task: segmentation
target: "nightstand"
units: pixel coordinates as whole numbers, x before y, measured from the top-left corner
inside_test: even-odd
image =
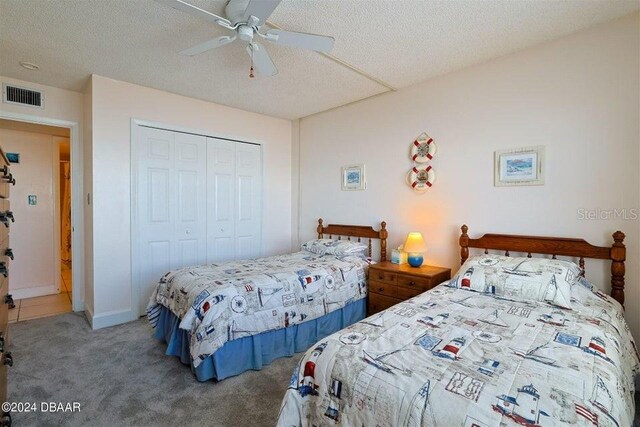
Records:
[[[376,313],[426,291],[451,278],[451,269],[447,268],[425,265],[417,268],[404,264],[394,264],[389,261],[370,265],[369,273],[368,316]]]

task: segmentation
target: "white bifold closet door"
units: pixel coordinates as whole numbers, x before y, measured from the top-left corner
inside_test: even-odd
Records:
[[[236,142],[207,137],[207,262],[212,263],[239,259],[254,258],[261,255],[262,189],[262,163],[260,146],[253,144]]]
[[[186,266],[204,264],[207,258],[206,233],[206,156],[207,144],[206,137],[139,126],[139,136],[136,146],[137,187],[136,185],[138,235],[134,244],[138,245],[138,284],[140,314],[143,315],[151,294],[161,277],[170,270]]]

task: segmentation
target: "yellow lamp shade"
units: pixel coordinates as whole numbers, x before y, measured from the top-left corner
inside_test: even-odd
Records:
[[[410,232],[408,235],[404,245],[403,250],[408,253],[422,253],[426,251],[426,245],[422,235],[420,232]]]

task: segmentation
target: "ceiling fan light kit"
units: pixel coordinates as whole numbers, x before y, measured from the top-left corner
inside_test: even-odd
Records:
[[[306,33],[288,31],[280,29],[270,29],[265,32],[261,32],[262,27],[282,0],[230,0],[225,7],[226,18],[214,14],[190,4],[182,0],[156,0],[156,1],[234,32],[233,36],[220,36],[179,52],[184,55],[194,56],[233,42],[238,39],[247,44],[246,50],[251,59],[250,77],[253,77],[253,67],[261,74],[267,76],[274,76],[278,71],[266,49],[259,43],[255,41],[256,35],[270,43],[312,50],[320,52],[329,52],[333,47],[334,41],[333,37]]]

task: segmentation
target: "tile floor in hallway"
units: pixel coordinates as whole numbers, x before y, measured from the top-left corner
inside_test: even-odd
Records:
[[[9,323],[13,323],[26,320],[50,316],[72,311],[71,300],[72,283],[71,270],[63,263],[61,273],[60,294],[49,295],[19,300],[15,300],[15,308],[9,310]]]

